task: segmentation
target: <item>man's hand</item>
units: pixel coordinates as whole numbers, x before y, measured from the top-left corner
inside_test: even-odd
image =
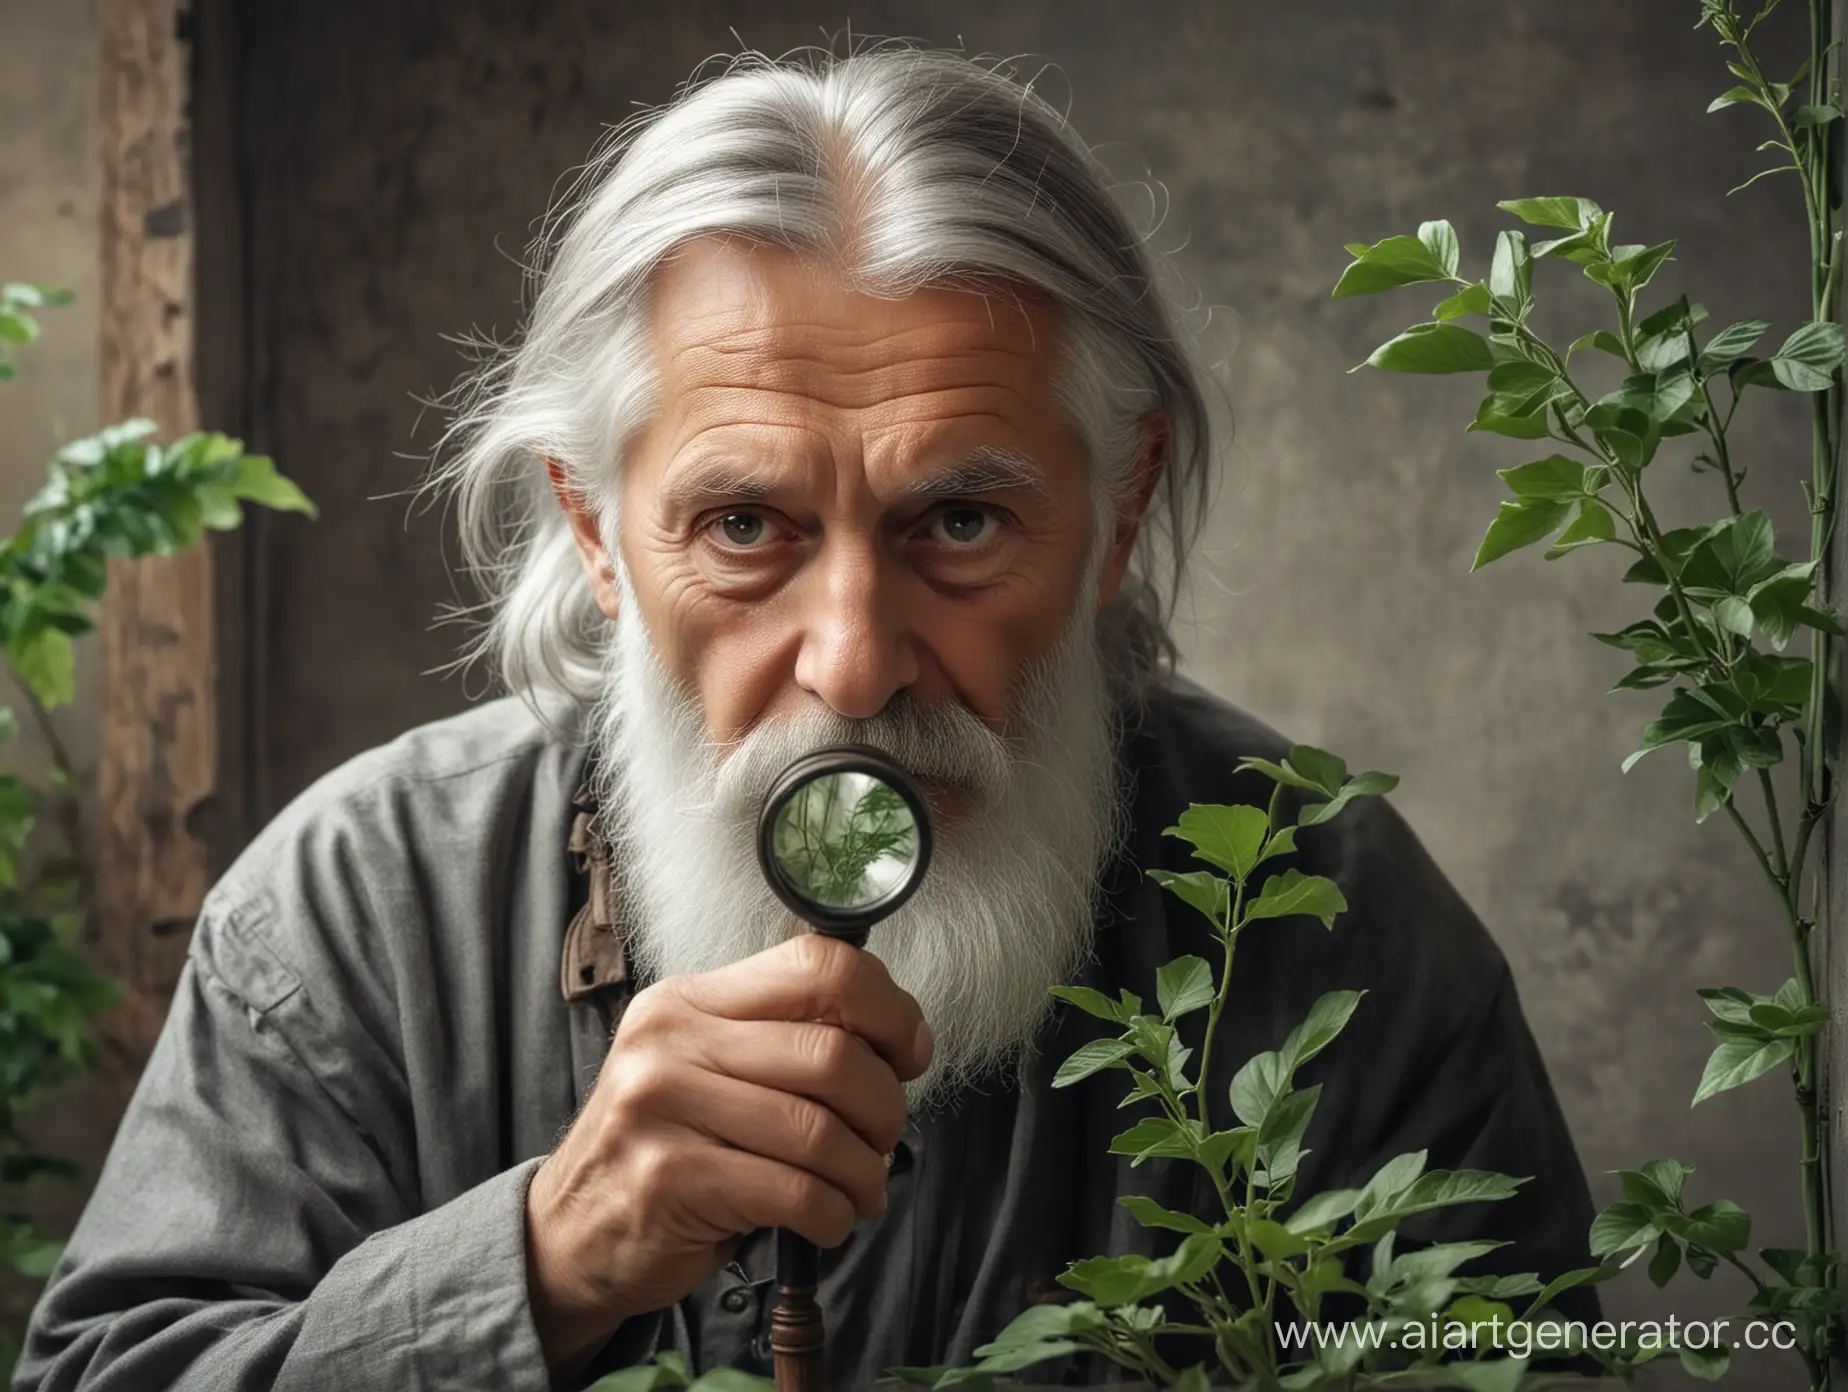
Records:
[[[886,1209],[886,1161],[908,1117],[902,1082],[920,1076],[930,1060],[932,1040],[916,1000],[897,986],[877,957],[822,935],[806,934],[717,971],[670,978],[637,994],[626,1010],[590,1097],[557,1149],[537,1170],[527,1192],[528,1278],[535,1323],[554,1374],[580,1370],[625,1317],[673,1304],[725,1265],[743,1235],[761,1227],[788,1227],[826,1248],[844,1242],[858,1218]]]

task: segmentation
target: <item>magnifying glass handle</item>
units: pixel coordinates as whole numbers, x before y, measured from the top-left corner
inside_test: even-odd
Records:
[[[772,1314],[771,1337],[777,1392],[825,1392],[825,1321],[817,1299],[819,1254],[815,1244],[789,1229],[776,1230],[778,1302]],[[868,930],[814,929],[863,949]]]
[[[822,1312],[816,1298],[818,1279],[818,1251],[814,1244],[791,1230],[779,1229],[776,1234],[777,1252],[778,1303],[772,1315],[771,1340],[777,1392],[825,1392],[825,1330]]]

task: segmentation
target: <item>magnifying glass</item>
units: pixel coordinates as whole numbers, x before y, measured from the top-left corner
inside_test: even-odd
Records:
[[[772,785],[760,812],[757,843],[759,861],[768,884],[793,913],[817,931],[862,947],[873,925],[900,907],[917,888],[929,864],[933,835],[927,802],[911,776],[885,753],[866,745],[844,744],[816,749],[792,762]],[[778,1304],[772,1315],[771,1341],[778,1392],[822,1392],[825,1387],[825,1324],[817,1299],[818,1255],[815,1245],[791,1230],[777,1230]]]

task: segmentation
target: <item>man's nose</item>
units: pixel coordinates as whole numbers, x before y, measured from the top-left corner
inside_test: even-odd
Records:
[[[916,681],[919,673],[915,641],[899,610],[897,577],[887,574],[876,549],[836,543],[810,563],[820,568],[803,608],[803,636],[795,673],[798,684],[827,703],[838,714],[860,720],[881,712],[893,696]]]

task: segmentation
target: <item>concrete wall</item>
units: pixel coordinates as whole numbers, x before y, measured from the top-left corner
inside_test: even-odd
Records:
[[[414,399],[446,387],[461,363],[443,334],[517,323],[518,254],[559,179],[634,102],[659,102],[700,60],[744,43],[773,53],[852,30],[1050,59],[1041,84],[1127,178],[1163,180],[1172,206],[1161,233],[1237,345],[1225,375],[1239,430],[1197,578],[1186,639],[1190,671],[1291,734],[1404,777],[1395,799],[1506,949],[1600,1202],[1616,1196],[1608,1170],[1671,1154],[1697,1165],[1693,1193],[1734,1198],[1755,1216],[1755,1246],[1798,1242],[1794,1115],[1778,1080],[1688,1110],[1709,1042],[1694,988],[1725,983],[1772,990],[1789,972],[1774,907],[1725,819],[1692,825],[1690,775],[1675,753],[1617,772],[1654,708],[1648,697],[1602,697],[1626,662],[1584,635],[1637,618],[1653,598],[1617,585],[1621,557],[1583,553],[1549,565],[1530,552],[1469,577],[1469,561],[1502,491],[1493,471],[1532,456],[1517,443],[1461,434],[1475,407],[1471,382],[1343,371],[1429,307],[1420,291],[1377,301],[1330,301],[1345,244],[1452,218],[1469,265],[1484,269],[1505,196],[1581,193],[1617,210],[1625,240],[1682,239],[1655,292],[1693,292],[1720,321],[1763,313],[1785,330],[1805,311],[1801,218],[1787,176],[1723,197],[1763,161],[1749,116],[1701,114],[1728,79],[1690,0],[1540,7],[1469,0],[1094,4],[923,2],[601,5],[266,0],[244,8],[253,437],[319,498],[323,520],[263,519],[253,600],[264,691],[255,796],[269,810],[341,758],[464,701],[459,683],[422,675],[452,656],[455,632],[428,627],[435,604],[456,594],[439,561],[440,521],[391,496],[413,483],[436,422]],[[8,10],[0,113],[0,269],[44,246],[37,274],[91,284],[87,166],[88,85],[49,78],[87,33],[87,12],[43,1]],[[1799,548],[1807,448],[1800,402],[1752,405],[1746,493]],[[1727,1276],[1658,1293],[1639,1274],[1606,1290],[1615,1315],[1711,1314],[1744,1299]],[[88,340],[70,311],[37,363],[72,422],[89,419]],[[1669,449],[1651,481],[1666,526],[1718,515],[1719,489]],[[1602,321],[1598,297],[1560,272],[1541,276],[1542,323],[1564,340]],[[0,393],[0,410],[45,437],[47,391]],[[29,466],[1,429],[0,490]],[[1789,1387],[1792,1369],[1776,1364],[1733,1385]]]

